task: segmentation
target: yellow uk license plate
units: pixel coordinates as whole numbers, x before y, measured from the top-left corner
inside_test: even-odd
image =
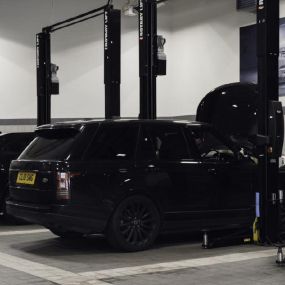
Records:
[[[37,173],[27,172],[18,172],[16,183],[18,184],[22,184],[33,185],[35,184],[36,174]]]

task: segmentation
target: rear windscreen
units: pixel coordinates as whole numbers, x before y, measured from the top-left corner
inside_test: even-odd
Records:
[[[60,129],[56,130],[42,130],[37,132],[37,136],[25,151],[20,155],[19,159],[36,160],[64,160],[70,155],[72,147],[80,134],[80,131],[76,129]]]

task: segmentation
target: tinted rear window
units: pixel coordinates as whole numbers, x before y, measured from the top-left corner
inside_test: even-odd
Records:
[[[36,160],[63,160],[67,158],[70,153],[74,143],[80,135],[80,131],[73,129],[59,129],[57,130],[46,130],[38,132],[37,136],[27,149],[20,155],[19,159]]]
[[[124,124],[118,124],[110,125],[112,124],[107,124],[101,126],[98,131],[93,142],[92,142],[86,155],[86,159],[90,161],[103,160],[129,160],[134,158],[134,154],[135,150],[137,137],[138,133],[138,126],[134,125]]]

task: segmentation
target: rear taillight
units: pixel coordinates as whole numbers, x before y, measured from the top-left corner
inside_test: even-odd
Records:
[[[57,189],[56,196],[57,200],[63,201],[70,200],[70,173],[68,172],[58,172],[57,175]]]

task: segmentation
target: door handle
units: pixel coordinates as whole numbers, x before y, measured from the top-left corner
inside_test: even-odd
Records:
[[[208,171],[209,174],[216,174],[216,169],[214,168],[209,168]]]
[[[159,171],[159,168],[156,166],[152,164],[148,165],[146,169],[147,169],[148,172],[155,172]]]

